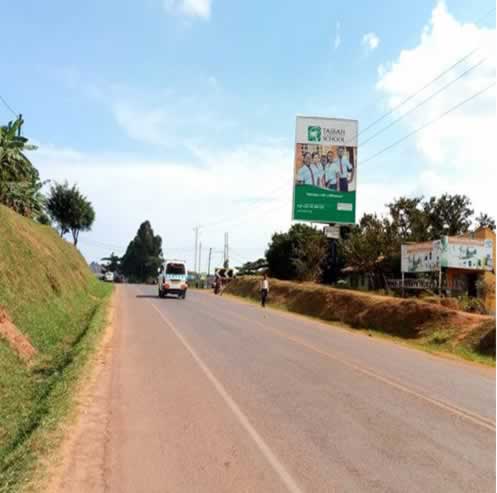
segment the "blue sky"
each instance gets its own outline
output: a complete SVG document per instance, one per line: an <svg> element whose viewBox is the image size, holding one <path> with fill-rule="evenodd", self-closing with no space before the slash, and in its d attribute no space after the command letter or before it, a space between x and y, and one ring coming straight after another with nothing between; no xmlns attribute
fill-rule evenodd
<svg viewBox="0 0 497 493"><path fill-rule="evenodd" d="M205 246L221 249L224 229L230 231L239 262L262 254L271 232L289 227L294 126L296 114L357 118L363 129L404 97L476 46L481 51L448 76L455 76L485 55L485 63L467 78L472 82L443 94L436 104L405 119L359 150L359 162L403 136L432 115L437 115L495 78L495 29L495 12L486 15L494 5L487 1L420 1L415 4L388 1L370 2L290 1L155 0L91 1L83 2L9 2L2 7L1 32L14 46L0 60L0 93L26 120L24 132L41 146L31 157L45 179L76 181L97 207L97 221L93 231L81 236L81 249L88 259L98 258L128 243L141 221L148 218L174 254L191 258L192 226L224 220L217 230L205 227L202 236ZM427 151L434 141L413 138L359 170L359 206L362 211L377 210L394 195L466 191L480 209L490 207L490 198L465 185L465 171L455 163L446 169L455 156ZM460 119L429 135L437 142L460 142ZM458 116L483 123L494 117L495 92L485 95L493 105L492 111L475 107ZM0 121L8 120L12 115L0 104ZM487 172L478 167L471 175Z"/></svg>

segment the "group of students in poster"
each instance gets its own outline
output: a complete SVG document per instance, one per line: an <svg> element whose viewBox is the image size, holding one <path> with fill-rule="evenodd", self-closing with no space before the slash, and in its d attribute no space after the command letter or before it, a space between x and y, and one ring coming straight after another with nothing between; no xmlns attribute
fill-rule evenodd
<svg viewBox="0 0 497 493"><path fill-rule="evenodd" d="M297 176L297 184L312 185L327 189L345 192L349 191L349 183L353 181L354 168L350 161L345 155L345 147L341 146L337 148L337 156L335 160L332 150L328 151L326 155L322 155L318 152L310 152L306 151L303 156L303 165L299 170Z"/></svg>

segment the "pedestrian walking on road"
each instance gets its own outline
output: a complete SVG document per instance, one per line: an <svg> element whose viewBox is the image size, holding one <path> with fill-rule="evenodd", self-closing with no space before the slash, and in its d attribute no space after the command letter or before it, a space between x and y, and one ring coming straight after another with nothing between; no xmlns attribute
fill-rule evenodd
<svg viewBox="0 0 497 493"><path fill-rule="evenodd" d="M265 307L268 294L269 290L269 282L266 274L264 274L260 284L261 304L262 307Z"/></svg>

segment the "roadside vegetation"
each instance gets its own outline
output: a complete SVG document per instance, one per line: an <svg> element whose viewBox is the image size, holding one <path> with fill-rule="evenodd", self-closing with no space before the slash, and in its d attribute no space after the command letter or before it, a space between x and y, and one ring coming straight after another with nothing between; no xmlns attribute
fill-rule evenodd
<svg viewBox="0 0 497 493"><path fill-rule="evenodd" d="M283 280L310 281L325 284L347 283L353 275L364 275L371 290L386 289L386 277L400 277L401 259L401 243L437 240L443 235L454 236L469 232L472 227L487 227L495 231L495 220L486 213L482 213L475 217L470 200L467 196L445 194L439 197L433 197L426 199L419 197L410 198L402 197L386 205L387 212L383 217L376 214L364 214L357 225L341 227L341 237L335 242L329 241L321 230L309 225L299 223L295 224L286 232L278 232L274 233L266 251L265 258L239 266L238 270L243 274L253 274L266 270L270 276Z"/></svg>
<svg viewBox="0 0 497 493"><path fill-rule="evenodd" d="M106 308L112 289L111 285L98 282L90 271L84 259L74 246L59 237L71 232L75 246L81 231L89 230L95 218L95 212L87 198L75 186L52 184L48 197L42 191L50 180L42 181L37 170L27 156L27 152L36 150L22 134L23 120L19 118L0 128L0 493L19 491L30 475L38 460L51 452L54 444L54 433L61 419L71 406L72 389L89 354L93 349L106 319ZM59 233L51 226L52 222L58 226Z"/></svg>
<svg viewBox="0 0 497 493"><path fill-rule="evenodd" d="M337 289L312 283L299 283L272 279L270 287L269 304L273 307L331 322L337 322L343 326L359 330L364 330L406 342L419 348L433 352L446 352L463 358L495 366L495 319L492 317L466 313L439 304L413 299L405 299L348 290ZM234 279L226 289L226 293L258 301L260 297L259 288L260 278L247 276Z"/></svg>
<svg viewBox="0 0 497 493"><path fill-rule="evenodd" d="M61 239L51 227L39 224L0 205L0 480L0 493L18 491L38 458L47 454L53 444L48 431L56 429L58 423L70 406L73 385L105 322L107 302L113 286L97 281L89 270L84 259L72 245Z"/></svg>

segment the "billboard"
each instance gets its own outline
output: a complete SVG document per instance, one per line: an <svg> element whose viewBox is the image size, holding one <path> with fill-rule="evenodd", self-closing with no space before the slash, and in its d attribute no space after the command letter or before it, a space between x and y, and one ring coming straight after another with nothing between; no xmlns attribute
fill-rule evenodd
<svg viewBox="0 0 497 493"><path fill-rule="evenodd" d="M406 244L401 246L401 266L402 272L412 273L431 272L440 270L442 268L453 268L475 270L487 270L491 271L493 268L493 244L492 240L480 240L461 237L453 237L443 236L441 240L411 244Z"/></svg>
<svg viewBox="0 0 497 493"><path fill-rule="evenodd" d="M411 244L405 244L401 246L401 266L402 272L415 273L430 272L440 270L441 262L441 241L430 241L426 242Z"/></svg>
<svg viewBox="0 0 497 493"><path fill-rule="evenodd" d="M448 237L446 236L442 238L442 267L478 270L487 270L491 271L493 268L493 244L492 240L482 240L459 237Z"/></svg>
<svg viewBox="0 0 497 493"><path fill-rule="evenodd" d="M294 189L292 219L297 220L326 223L355 224L356 212L357 149L358 122L354 120L316 117L298 116L296 120L296 129L294 171Z"/></svg>

